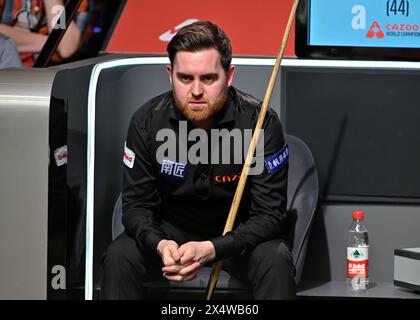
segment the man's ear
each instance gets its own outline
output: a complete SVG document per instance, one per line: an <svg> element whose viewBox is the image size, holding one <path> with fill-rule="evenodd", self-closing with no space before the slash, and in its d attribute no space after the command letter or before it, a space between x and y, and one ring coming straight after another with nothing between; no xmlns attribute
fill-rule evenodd
<svg viewBox="0 0 420 320"><path fill-rule="evenodd" d="M236 68L235 70L235 66L231 65L229 68L228 72L227 73L227 79L228 87L230 87L231 86L233 81L234 75Z"/></svg>
<svg viewBox="0 0 420 320"><path fill-rule="evenodd" d="M169 80L172 86L172 69L171 65L169 65L166 67L169 78Z"/></svg>

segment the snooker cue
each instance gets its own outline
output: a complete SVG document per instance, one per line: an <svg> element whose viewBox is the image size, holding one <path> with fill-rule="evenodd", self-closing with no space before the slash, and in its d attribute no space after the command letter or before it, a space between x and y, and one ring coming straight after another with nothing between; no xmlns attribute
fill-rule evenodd
<svg viewBox="0 0 420 320"><path fill-rule="evenodd" d="M224 228L223 235L224 235L232 230L245 186L249 170L256 146L265 117L270 101L281 63L287 42L299 2L299 0L295 0L291 11L284 35L282 41L281 47L277 56L268 86L258 118L253 136L247 154L244 165L232 203L230 211ZM212 271L208 283L206 293L206 300L210 300L212 296L219 277L223 261L219 261L213 264Z"/></svg>

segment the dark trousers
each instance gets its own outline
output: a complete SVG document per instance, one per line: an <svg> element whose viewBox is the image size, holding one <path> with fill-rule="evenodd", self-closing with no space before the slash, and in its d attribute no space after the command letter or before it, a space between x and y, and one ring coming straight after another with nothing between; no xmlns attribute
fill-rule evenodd
<svg viewBox="0 0 420 320"><path fill-rule="evenodd" d="M249 254L224 260L222 268L238 279L251 284L253 291L254 298L258 300L279 299L294 299L296 295L296 287L294 279L295 270L290 252L285 242L280 239L275 239L260 244ZM110 244L103 258L103 266L104 270L101 289L101 299L141 299L143 293L142 284L147 281L163 278L161 269L163 265L160 258L157 254L153 255L148 254L138 246L135 240L123 233ZM189 241L197 241L204 240L186 234L168 223L164 223L162 227L171 235L173 240L180 245Z"/></svg>

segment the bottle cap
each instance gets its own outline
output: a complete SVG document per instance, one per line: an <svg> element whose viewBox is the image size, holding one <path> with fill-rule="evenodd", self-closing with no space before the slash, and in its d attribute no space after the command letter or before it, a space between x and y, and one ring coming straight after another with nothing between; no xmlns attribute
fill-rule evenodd
<svg viewBox="0 0 420 320"><path fill-rule="evenodd" d="M354 211L352 214L353 219L356 220L363 220L364 218L364 212L362 211Z"/></svg>

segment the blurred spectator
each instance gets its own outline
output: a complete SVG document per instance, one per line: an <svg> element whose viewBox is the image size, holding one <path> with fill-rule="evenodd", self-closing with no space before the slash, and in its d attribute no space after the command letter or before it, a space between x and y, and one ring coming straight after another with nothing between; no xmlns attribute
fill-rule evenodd
<svg viewBox="0 0 420 320"><path fill-rule="evenodd" d="M89 8L86 14L87 18L82 32L83 44L76 54L66 61L76 61L96 57L98 54L105 53L106 47L115 26L125 5L126 0L89 0ZM79 13L79 17L83 16Z"/></svg>
<svg viewBox="0 0 420 320"><path fill-rule="evenodd" d="M35 60L37 55L41 50L47 39L48 34L53 30L53 22L57 21L57 17L58 13L55 6L64 4L62 0L0 0L0 32L12 39L15 44L20 54L22 62L25 66L32 66ZM82 0L79 10L69 27L60 43L54 56L53 61L58 62L70 57L80 48L83 39L82 34L88 19L88 12L89 0Z"/></svg>
<svg viewBox="0 0 420 320"><path fill-rule="evenodd" d="M0 33L0 69L11 68L21 67L21 63L19 55L15 45L14 44L9 38L4 35Z"/></svg>

